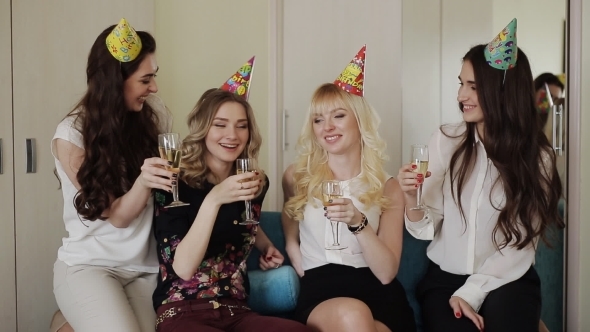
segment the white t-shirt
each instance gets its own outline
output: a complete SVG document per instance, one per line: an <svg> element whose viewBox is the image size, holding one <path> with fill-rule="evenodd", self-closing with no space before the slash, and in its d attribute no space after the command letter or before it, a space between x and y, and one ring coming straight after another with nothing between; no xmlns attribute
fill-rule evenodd
<svg viewBox="0 0 590 332"><path fill-rule="evenodd" d="M461 275L470 275L465 284L453 294L465 300L477 312L489 292L523 276L534 262L535 250L532 244L521 250L508 246L499 251L495 247L492 237L493 230L497 222L500 210L505 206L505 193L501 183L494 184L499 175L498 171L487 155L483 144L475 132L475 142L477 157L471 173L463 189L461 199L466 221L462 220L459 209L452 196L450 182L450 160L461 139L453 137L462 135L466 129L465 123L446 125L442 128L449 137L438 130L433 134L429 144L429 170L432 175L423 182L423 202L432 210L422 221L412 222L405 216L405 225L410 234L419 239L432 240L427 250L427 256L443 270L450 273ZM496 235L499 244L504 238L499 231Z"/></svg>
<svg viewBox="0 0 590 332"><path fill-rule="evenodd" d="M300 248L302 255L302 269L307 270L331 263L345 265L355 267L368 267L357 239L348 229L346 224L342 223L338 223L339 239L340 244L348 248L341 250L326 250L325 248L333 243L331 223L324 215L323 202L313 197L313 202L307 203L304 209L303 218L299 223L300 237ZM363 191L363 185L357 176L355 178L341 182L344 198L350 198L357 209L361 212L366 215L369 224L377 232L379 227L381 208L375 204L368 208L350 193Z"/></svg>
<svg viewBox="0 0 590 332"><path fill-rule="evenodd" d="M67 176L60 162L56 156L54 143L56 139L63 139L83 149L83 138L78 129L74 127L74 116L68 116L58 126L52 141L51 149L55 159L56 168L61 182L64 201L64 211L63 216L66 230L69 235L63 239L63 244L58 251L58 259L71 266L76 265L90 265L116 267L127 270L154 273L158 273L158 263L155 240L152 234L153 198L148 199L147 205L135 220L127 228L116 228L107 220L89 221L79 217L73 203L74 198L78 191ZM168 132L171 128L171 118L170 114L159 97L152 95L146 100L157 113L160 120L160 132Z"/></svg>

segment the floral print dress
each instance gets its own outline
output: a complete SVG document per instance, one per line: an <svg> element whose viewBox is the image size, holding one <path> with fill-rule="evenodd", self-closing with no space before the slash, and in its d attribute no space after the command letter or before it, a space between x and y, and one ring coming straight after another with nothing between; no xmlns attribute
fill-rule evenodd
<svg viewBox="0 0 590 332"><path fill-rule="evenodd" d="M215 185L207 182L201 188L193 188L179 180L179 197L190 205L181 207L165 208L172 200L172 195L166 191L157 190L155 196L154 220L153 227L157 244L160 267L158 283L153 295L153 305L156 310L160 305L172 302L195 299L219 297L230 297L238 299L246 299L248 295L249 285L246 268L246 260L252 249L257 229L257 225L238 225L245 217L245 205L243 201L222 205L217 216L203 261L191 279L186 281L177 276L172 266L177 246L188 232L200 208L208 208L202 204L206 196ZM253 216L257 221L260 216L262 203L268 188L268 178L262 192L256 199L252 200L252 210Z"/></svg>

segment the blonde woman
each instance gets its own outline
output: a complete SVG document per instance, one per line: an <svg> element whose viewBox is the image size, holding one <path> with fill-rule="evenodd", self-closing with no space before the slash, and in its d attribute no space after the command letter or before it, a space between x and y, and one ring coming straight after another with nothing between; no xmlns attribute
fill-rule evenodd
<svg viewBox="0 0 590 332"><path fill-rule="evenodd" d="M314 93L305 124L298 142L300 153L296 162L285 171L283 178L283 188L286 199L283 216L287 252L297 272L301 277L301 288L296 311L296 319L319 331L416 331L414 317L402 286L396 278L402 250L404 199L398 181L384 171L385 143L378 134L379 117L364 97L347 92L335 84L321 85ZM339 180L344 192L343 198L333 199L332 205L324 207L322 203L322 180ZM332 243L331 221L340 223L340 243L347 248L340 250L325 250L326 245Z"/></svg>

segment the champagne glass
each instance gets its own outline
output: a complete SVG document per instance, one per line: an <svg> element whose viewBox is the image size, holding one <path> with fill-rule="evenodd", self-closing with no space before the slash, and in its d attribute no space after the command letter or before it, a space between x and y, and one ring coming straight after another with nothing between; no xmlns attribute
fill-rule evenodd
<svg viewBox="0 0 590 332"><path fill-rule="evenodd" d="M427 145L411 145L411 163L417 166L412 172L422 174L423 181L426 177L426 175L428 168L428 162L429 158L428 147ZM410 209L411 210L420 210L424 211L428 209L422 202L422 188L423 182L419 185L417 192L417 206Z"/></svg>
<svg viewBox="0 0 590 332"><path fill-rule="evenodd" d="M252 158L241 158L236 160L236 170L237 174L242 174L248 172L256 172L257 169L256 160ZM246 199L245 203L246 213L245 220L244 220L238 224L243 225L252 225L259 224L259 222L253 219L252 215L251 206L251 201ZM252 178L248 178L240 182L247 182L252 180Z"/></svg>
<svg viewBox="0 0 590 332"><path fill-rule="evenodd" d="M173 201L166 208L190 205L191 204L180 201L178 197L178 175L180 171L180 164L182 153L180 145L179 133L165 133L158 135L159 152L161 158L168 160L169 164L166 168L167 170L177 174L175 181L177 184L172 185Z"/></svg>
<svg viewBox="0 0 590 332"><path fill-rule="evenodd" d="M328 206L333 205L332 200L338 198L342 198L343 194L342 187L339 181L330 180L322 181L322 192L323 202L324 206ZM324 249L331 250L340 250L348 248L339 244L339 228L340 222L336 222L329 220L331 224L332 235L333 239L333 244Z"/></svg>

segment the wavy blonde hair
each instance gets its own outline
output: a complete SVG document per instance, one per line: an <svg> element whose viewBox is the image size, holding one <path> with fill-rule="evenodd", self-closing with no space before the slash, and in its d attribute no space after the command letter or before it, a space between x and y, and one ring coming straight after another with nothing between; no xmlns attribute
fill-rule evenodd
<svg viewBox="0 0 590 332"><path fill-rule="evenodd" d="M216 114L221 106L225 103L230 102L234 102L238 103L244 107L248 121L249 139L245 149L239 158L253 158L257 159L262 142L262 138L255 120L253 109L245 99L230 92L214 88L208 90L203 94L187 117L187 122L189 129L189 133L182 143L182 152L183 154L181 166L182 173L180 177L184 181L190 186L198 188L202 188L207 176L210 171L206 163L205 155L207 150L205 140Z"/></svg>
<svg viewBox="0 0 590 332"><path fill-rule="evenodd" d="M304 206L314 197L321 200L321 181L334 178L332 172L328 165L328 154L320 145L313 131L313 122L314 114L321 113L326 110L341 108L352 112L357 120L361 141L361 170L360 179L366 186L366 191L356 198L366 206L376 205L383 209L390 205L390 200L383 196L384 187L387 177L384 169L386 143L378 133L380 119L377 113L364 98L349 93L330 83L321 85L314 93L306 117L306 121L297 143L298 156L294 165L294 196L289 199L285 206L285 213L296 220L302 220Z"/></svg>

